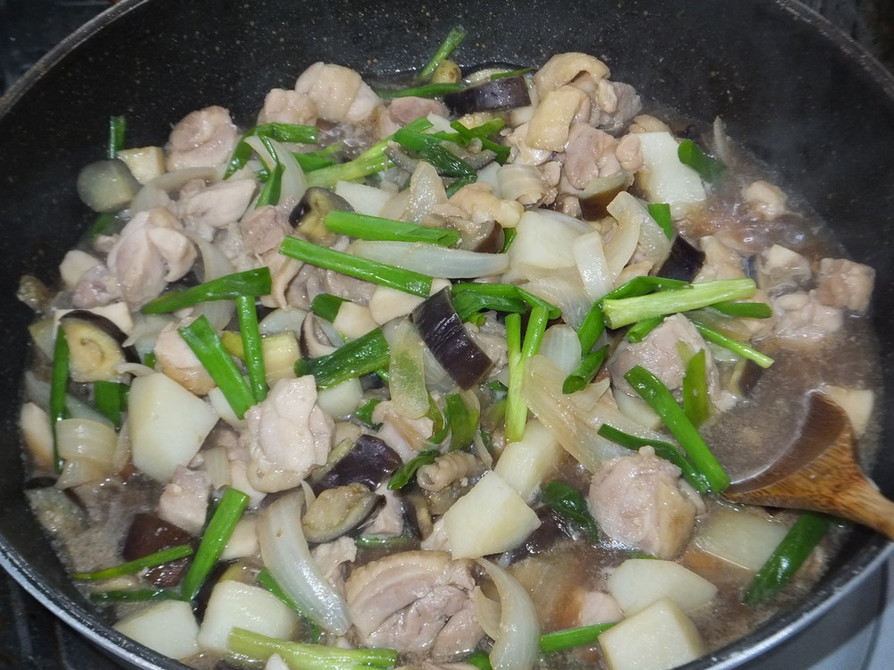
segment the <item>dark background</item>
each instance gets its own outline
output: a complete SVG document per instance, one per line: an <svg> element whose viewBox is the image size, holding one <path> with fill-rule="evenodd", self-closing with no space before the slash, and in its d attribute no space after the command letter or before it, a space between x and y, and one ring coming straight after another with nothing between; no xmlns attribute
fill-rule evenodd
<svg viewBox="0 0 894 670"><path fill-rule="evenodd" d="M0 578L0 602L6 605L0 609L0 668L32 668L80 670L115 667L108 660L52 616L4 574ZM111 4L110 0L0 0L0 93L7 88L45 53L71 32ZM822 14L858 42L890 69L894 69L894 3L890 0L802 0L804 4Z"/></svg>

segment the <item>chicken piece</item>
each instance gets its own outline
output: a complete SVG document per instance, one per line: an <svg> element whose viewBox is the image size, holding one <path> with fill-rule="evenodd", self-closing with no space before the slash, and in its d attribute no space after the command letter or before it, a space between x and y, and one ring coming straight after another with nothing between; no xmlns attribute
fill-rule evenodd
<svg viewBox="0 0 894 670"><path fill-rule="evenodd" d="M101 263L84 272L80 277L72 292L72 305L77 308L87 309L107 305L122 298L121 292L116 278L106 265Z"/></svg>
<svg viewBox="0 0 894 670"><path fill-rule="evenodd" d="M435 660L445 660L473 649L484 633L477 621L471 593L475 585L469 560L452 560L447 552L435 551L410 551L390 555L355 570L346 581L346 600L359 641L365 646L392 648L401 653L426 654Z"/></svg>
<svg viewBox="0 0 894 670"><path fill-rule="evenodd" d="M525 143L532 148L557 152L563 151L569 139L570 129L575 122L585 122L589 118L591 103L586 94L578 88L571 86L566 86L547 93L536 107L527 128Z"/></svg>
<svg viewBox="0 0 894 670"><path fill-rule="evenodd" d="M402 126L421 117L426 117L432 114L445 118L449 117L449 111L443 103L433 99L407 96L393 99L388 106L388 114L391 120Z"/></svg>
<svg viewBox="0 0 894 670"><path fill-rule="evenodd" d="M296 81L295 90L300 94L306 94L316 109L319 118L332 123L359 123L369 118L382 103L373 90L365 83L357 72L344 66L317 62L306 69Z"/></svg>
<svg viewBox="0 0 894 670"><path fill-rule="evenodd" d="M822 304L860 314L865 313L868 307L874 284L875 272L871 267L845 259L823 258L820 262L820 266L817 279L816 296Z"/></svg>
<svg viewBox="0 0 894 670"><path fill-rule="evenodd" d="M749 209L760 218L770 221L776 220L786 212L787 195L777 186L762 180L757 180L742 188L741 195Z"/></svg>
<svg viewBox="0 0 894 670"><path fill-rule="evenodd" d="M809 260L802 255L788 248L778 244L774 244L759 254L757 270L759 286L770 294L777 294L793 290L804 286L812 278L812 273Z"/></svg>
<svg viewBox="0 0 894 670"><path fill-rule="evenodd" d="M119 237L110 250L107 260L108 268L117 280L121 294L133 308L139 307L161 293L167 284L184 276L191 268L197 256L193 243L183 234L180 222L165 208L157 207L147 211L137 212L122 230Z"/></svg>
<svg viewBox="0 0 894 670"><path fill-rule="evenodd" d="M258 115L257 121L258 125L269 123L282 123L300 125L315 125L317 118L316 109L307 94L292 90L275 88L269 91L265 97L264 105Z"/></svg>
<svg viewBox="0 0 894 670"><path fill-rule="evenodd" d="M746 276L743 268L742 259L737 252L730 248L715 236L710 235L700 238L700 248L705 254L705 259L701 268L693 280L694 283L717 280L742 278Z"/></svg>
<svg viewBox="0 0 894 670"><path fill-rule="evenodd" d="M197 395L207 395L216 385L204 366L198 359L193 351L179 333L178 328L189 324L193 319L189 319L179 323L172 323L165 325L159 333L153 350L159 370L191 392Z"/></svg>
<svg viewBox="0 0 894 670"><path fill-rule="evenodd" d="M332 445L334 422L317 404L317 392L313 376L309 375L293 379L283 379L275 384L265 400L249 409L245 415L247 427L244 436L250 452L252 461L249 474L254 476L253 485L259 490L268 492L282 490L281 486L291 481L290 488L306 477L314 467L325 464Z"/></svg>
<svg viewBox="0 0 894 670"><path fill-rule="evenodd" d="M529 122L525 122L517 127L511 134L507 136L506 141L511 150L511 160L505 165L514 165L539 166L548 161L552 158L553 154L552 150L534 148L527 143L527 137L529 126Z"/></svg>
<svg viewBox="0 0 894 670"><path fill-rule="evenodd" d="M843 324L843 313L841 309L825 305L818 300L815 292L798 291L771 298L771 305L775 317L774 332L777 336L790 340L799 340L807 344L815 343L840 329Z"/></svg>
<svg viewBox="0 0 894 670"><path fill-rule="evenodd" d="M251 254L259 255L274 249L278 249L284 237L292 233L293 229L284 215L275 207L267 205L252 210L246 214L239 224L244 247Z"/></svg>
<svg viewBox="0 0 894 670"><path fill-rule="evenodd" d="M427 441L432 435L433 423L431 419L427 417L416 419L410 419L403 416L395 410L392 401L387 400L377 404L373 411L372 421L377 424L381 424L376 436L383 440L387 445L398 453L404 462L410 460L426 447Z"/></svg>
<svg viewBox="0 0 894 670"><path fill-rule="evenodd" d="M607 462L594 473L588 494L588 505L600 529L614 541L624 546L636 549L658 558L670 559L679 554L691 536L697 514L703 510L703 503L695 491L680 479L680 469L668 461L655 455L652 447L643 447L634 455L618 457Z"/></svg>
<svg viewBox="0 0 894 670"><path fill-rule="evenodd" d="M623 615L617 602L610 594L602 591L587 591L577 593L580 607L576 624L581 627L621 621Z"/></svg>
<svg viewBox="0 0 894 670"><path fill-rule="evenodd" d="M201 471L193 470L183 466L178 466L174 473L171 481L165 486L159 499L158 510L159 517L193 534L200 534L205 523L211 490L211 481L207 474Z"/></svg>
<svg viewBox="0 0 894 670"><path fill-rule="evenodd" d="M404 511L402 497L399 497L383 483L376 490L376 494L384 498L384 504L362 528L362 535L376 537L396 537L402 535L404 528Z"/></svg>
<svg viewBox="0 0 894 670"><path fill-rule="evenodd" d="M576 52L568 52L552 56L533 77L540 96L557 89L576 80L580 75L586 74L594 83L610 76L609 68L601 61L595 57L587 54Z"/></svg>
<svg viewBox="0 0 894 670"><path fill-rule="evenodd" d="M614 387L630 395L637 395L624 378L624 374L638 364L655 374L669 389L674 390L681 387L688 356L705 349L709 393L714 397L719 391L720 385L719 374L710 349L690 321L680 313L666 318L642 340L636 343L622 341L609 361L608 367Z"/></svg>
<svg viewBox="0 0 894 670"><path fill-rule="evenodd" d="M221 228L238 221L245 213L254 195L255 183L253 179L243 179L233 178L194 190L182 195L177 204L177 214L187 227L195 230L206 239L211 239L214 229Z"/></svg>
<svg viewBox="0 0 894 670"><path fill-rule="evenodd" d="M485 182L476 182L462 187L450 197L449 204L457 207L465 213L472 222L478 224L488 221L494 221L504 227L515 227L524 211L524 206L513 200L504 200L493 194L491 185Z"/></svg>
<svg viewBox="0 0 894 670"><path fill-rule="evenodd" d="M343 536L334 541L317 545L311 552L312 556L317 564L321 575L325 578L342 597L344 596L345 578L343 564L355 562L357 555L357 545L351 537Z"/></svg>
<svg viewBox="0 0 894 670"><path fill-rule="evenodd" d="M597 177L605 177L615 174L621 170L621 165L616 155L619 141L607 133L584 123L576 123L571 126L565 150L566 157L563 167L564 177L573 188L579 190L585 188L590 181Z"/></svg>
<svg viewBox="0 0 894 670"><path fill-rule="evenodd" d="M229 158L239 138L239 130L232 121L228 110L219 106L211 106L190 113L175 126L170 134L166 149L166 169L170 171L194 167L214 167L224 164Z"/></svg>
<svg viewBox="0 0 894 670"><path fill-rule="evenodd" d="M642 108L641 98L633 87L629 84L601 79L597 84L589 124L613 135L617 134L626 127L638 115Z"/></svg>

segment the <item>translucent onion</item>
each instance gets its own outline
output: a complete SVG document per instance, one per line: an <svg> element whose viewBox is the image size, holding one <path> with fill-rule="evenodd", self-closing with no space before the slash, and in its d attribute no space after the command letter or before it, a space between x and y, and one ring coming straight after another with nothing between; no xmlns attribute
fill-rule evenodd
<svg viewBox="0 0 894 670"><path fill-rule="evenodd" d="M398 413L411 419L419 419L429 411L429 402L424 371L423 352L425 348L421 338L412 323L405 319L400 321L391 346L391 355L389 367L390 380L389 387L393 404Z"/></svg>
<svg viewBox="0 0 894 670"><path fill-rule="evenodd" d="M612 290L617 276L611 272L610 266L605 254L602 236L597 232L591 232L581 236L574 241L572 248L574 257L583 285L588 297L593 301L599 300Z"/></svg>
<svg viewBox="0 0 894 670"><path fill-rule="evenodd" d="M279 161L283 166L279 201L275 204L281 203L285 200L293 198L296 203L300 201L307 188L306 179L303 171L298 164L290 150L283 143L267 138L275 150ZM260 156L267 169L272 172L276 162L258 135L245 138L245 142Z"/></svg>
<svg viewBox="0 0 894 670"><path fill-rule="evenodd" d="M638 225L639 229L638 250L637 256L652 263L654 267L658 267L667 257L670 252L671 241L657 223L651 216L645 206L635 197L626 191L622 191L607 205L607 211L622 225Z"/></svg>
<svg viewBox="0 0 894 670"><path fill-rule="evenodd" d="M640 232L639 221L634 219L626 219L621 221L617 221L617 225L604 238L604 252L609 265L609 270L613 277L617 278L624 267L631 259L639 242Z"/></svg>
<svg viewBox="0 0 894 670"><path fill-rule="evenodd" d="M46 411L49 407L50 384L40 379L31 371L26 371L24 381L25 397ZM87 419L111 426L111 421L88 404L72 395L66 395L66 406L71 414L72 418L80 418Z"/></svg>
<svg viewBox="0 0 894 670"><path fill-rule="evenodd" d="M346 603L321 573L310 553L301 525L301 514L303 495L299 490L276 500L261 512L257 528L261 553L265 565L285 592L300 605L307 616L327 631L337 635L344 635L351 626Z"/></svg>
<svg viewBox="0 0 894 670"><path fill-rule="evenodd" d="M548 328L545 333L540 348L540 353L550 360L563 374L570 374L579 364L581 357L581 346L576 331L571 327L565 324L558 324Z"/></svg>
<svg viewBox="0 0 894 670"><path fill-rule="evenodd" d="M499 595L501 608L499 630L489 657L494 670L528 670L533 667L539 653L539 643L540 629L535 606L529 594L521 584L504 569L485 559L478 559L478 563L493 581Z"/></svg>
<svg viewBox="0 0 894 670"><path fill-rule="evenodd" d="M565 375L542 354L527 360L523 390L523 396L529 408L543 424L549 428L563 447L590 472L594 472L607 460L627 451L599 436L597 432L601 421L595 426L581 418L583 413L573 395L564 395L561 390ZM591 401L590 412L597 415L602 406L596 407Z"/></svg>
<svg viewBox="0 0 894 670"><path fill-rule="evenodd" d="M67 488L104 479L114 472L114 459L118 438L113 428L105 424L87 419L65 419L55 423L56 443L59 455L64 461L63 472L56 484L58 488Z"/></svg>
<svg viewBox="0 0 894 670"><path fill-rule="evenodd" d="M357 240L349 248L348 252L360 257L385 263L433 277L449 279L474 278L501 274L508 269L509 259L506 254L493 254L446 248L436 245L420 243L373 241Z"/></svg>
<svg viewBox="0 0 894 670"><path fill-rule="evenodd" d="M566 275L557 272L552 276L538 277L523 285L524 289L558 307L566 324L576 328L579 327L593 302L588 296L578 276L570 273Z"/></svg>
<svg viewBox="0 0 894 670"><path fill-rule="evenodd" d="M202 270L199 278L203 283L234 272L234 268L231 262L218 246L197 236L192 236L193 240L197 246L201 255L201 266ZM235 315L235 303L231 300L204 301L192 309L196 318L202 315L206 316L217 331L221 330L227 326Z"/></svg>

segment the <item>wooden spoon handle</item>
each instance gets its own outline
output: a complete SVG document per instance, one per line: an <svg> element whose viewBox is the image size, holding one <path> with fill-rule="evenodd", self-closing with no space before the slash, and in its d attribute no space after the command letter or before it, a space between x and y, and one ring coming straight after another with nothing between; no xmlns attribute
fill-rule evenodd
<svg viewBox="0 0 894 670"><path fill-rule="evenodd" d="M830 501L830 512L837 515L863 524L885 535L890 539L894 541L894 503L883 495L871 481L865 479Z"/></svg>

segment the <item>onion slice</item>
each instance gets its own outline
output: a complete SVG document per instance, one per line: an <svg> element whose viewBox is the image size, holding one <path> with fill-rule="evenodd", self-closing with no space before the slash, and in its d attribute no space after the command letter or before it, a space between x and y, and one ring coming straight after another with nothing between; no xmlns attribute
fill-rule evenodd
<svg viewBox="0 0 894 670"><path fill-rule="evenodd" d="M257 529L262 559L264 563L284 591L299 604L310 618L327 631L337 635L344 635L351 626L346 603L321 573L312 556L303 533L301 522L302 493L297 491L273 502L261 513Z"/></svg>
<svg viewBox="0 0 894 670"><path fill-rule="evenodd" d="M501 609L499 631L490 654L491 665L496 670L528 670L533 667L538 655L540 630L536 610L531 598L523 586L504 569L485 559L478 559L478 563L493 581L499 595Z"/></svg>
<svg viewBox="0 0 894 670"><path fill-rule="evenodd" d="M493 366L493 362L468 333L452 305L449 295L449 289L445 288L428 298L415 308L412 313L413 320L422 339L437 361L457 384L465 390L473 387L485 377Z"/></svg>
<svg viewBox="0 0 894 670"><path fill-rule="evenodd" d="M497 254L474 252L461 249L454 249L426 243L358 240L352 243L348 252L356 256L396 266L404 269L422 273L432 277L450 279L475 278L501 274L509 268L509 258L507 254Z"/></svg>

